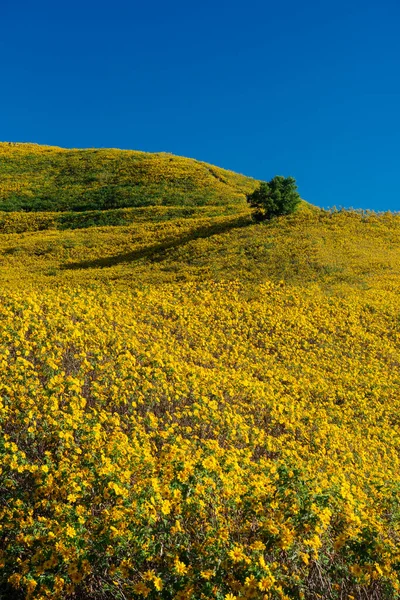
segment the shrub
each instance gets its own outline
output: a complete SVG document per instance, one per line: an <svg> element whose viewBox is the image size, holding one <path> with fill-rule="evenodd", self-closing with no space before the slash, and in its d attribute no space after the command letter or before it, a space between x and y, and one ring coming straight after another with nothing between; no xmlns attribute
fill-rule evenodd
<svg viewBox="0 0 400 600"><path fill-rule="evenodd" d="M260 187L253 192L247 195L247 201L255 210L253 214L254 219L260 221L270 219L275 216L290 214L295 211L301 199L297 191L296 180L292 177L275 176L271 181L261 183Z"/></svg>

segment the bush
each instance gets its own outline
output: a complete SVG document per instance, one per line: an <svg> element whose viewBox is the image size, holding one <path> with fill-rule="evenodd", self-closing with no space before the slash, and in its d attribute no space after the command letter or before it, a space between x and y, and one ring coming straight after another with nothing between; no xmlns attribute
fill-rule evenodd
<svg viewBox="0 0 400 600"><path fill-rule="evenodd" d="M296 180L292 177L275 176L271 181L261 183L259 188L247 196L247 200L254 209L253 217L259 221L270 219L275 216L286 215L294 212L301 200L297 190Z"/></svg>

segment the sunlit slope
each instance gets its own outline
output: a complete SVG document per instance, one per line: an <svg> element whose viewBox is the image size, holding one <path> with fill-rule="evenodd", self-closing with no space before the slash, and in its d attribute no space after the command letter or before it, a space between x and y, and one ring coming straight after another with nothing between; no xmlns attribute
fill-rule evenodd
<svg viewBox="0 0 400 600"><path fill-rule="evenodd" d="M400 271L400 217L392 214L363 216L354 212L327 213L303 204L296 214L261 224L253 223L248 209L233 206L194 208L190 209L157 207L82 214L78 216L53 213L12 213L0 215L0 229L7 232L0 235L0 274L3 282L34 282L39 280L51 284L58 282L120 281L128 285L195 280L226 280L239 279L245 282L283 281L301 286L315 283L325 288L342 285L364 289L386 289L397 285ZM81 227L97 222L114 222L120 225ZM46 229L61 226L75 229Z"/></svg>
<svg viewBox="0 0 400 600"><path fill-rule="evenodd" d="M395 600L400 591L400 374L400 217L393 215L330 214L303 206L296 215L254 225L246 209L232 213L206 207L184 214L172 208L133 209L122 214L126 224L83 229L31 231L25 214L21 232L0 234L0 340L0 597L33 600L98 600L124 598L156 600ZM18 227L18 217L11 214L6 228ZM32 214L31 228L37 226L39 215Z"/></svg>
<svg viewBox="0 0 400 600"><path fill-rule="evenodd" d="M255 180L202 162L165 153L151 153L113 149L69 149L31 144L20 144L0 143L0 210L56 211L73 210L77 211L136 206L161 205L206 205L245 202L245 194L253 190L257 184Z"/></svg>

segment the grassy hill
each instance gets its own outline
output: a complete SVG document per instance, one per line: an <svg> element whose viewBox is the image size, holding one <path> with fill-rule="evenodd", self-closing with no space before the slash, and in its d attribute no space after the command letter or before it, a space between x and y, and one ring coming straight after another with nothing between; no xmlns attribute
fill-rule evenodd
<svg viewBox="0 0 400 600"><path fill-rule="evenodd" d="M23 281L25 287L40 282L50 285L76 282L85 285L94 282L122 282L127 286L167 283L175 284L184 281L218 281L238 279L247 284L284 281L302 288L315 284L324 290L338 290L345 285L345 292L396 288L400 265L400 216L391 214L365 216L356 212L331 212L319 210L304 203L296 214L255 225L247 207L234 205L199 207L149 207L75 213L0 213L0 274L3 284L17 285Z"/></svg>
<svg viewBox="0 0 400 600"><path fill-rule="evenodd" d="M0 598L75 600L139 599L160 600L390 600L400 597L400 317L400 215L324 211L303 203L295 214L255 224L244 201L230 198L222 204L136 207L80 212L1 212L0 218Z"/></svg>
<svg viewBox="0 0 400 600"><path fill-rule="evenodd" d="M112 149L99 149L69 150L55 147L16 143L0 143L0 211L77 211L158 205L183 205L188 206L218 205L228 203L244 203L245 195L256 187L257 182L250 178L195 160L164 153L151 153Z"/></svg>

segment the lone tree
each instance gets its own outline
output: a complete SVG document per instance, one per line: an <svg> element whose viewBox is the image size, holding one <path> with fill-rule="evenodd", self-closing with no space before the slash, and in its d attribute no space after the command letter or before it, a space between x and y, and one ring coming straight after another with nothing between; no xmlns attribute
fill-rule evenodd
<svg viewBox="0 0 400 600"><path fill-rule="evenodd" d="M297 190L296 180L292 177L276 176L268 182L262 182L259 188L247 196L247 200L251 207L255 209L253 214L253 218L258 221L266 220L276 216L289 214L294 212L301 200Z"/></svg>

